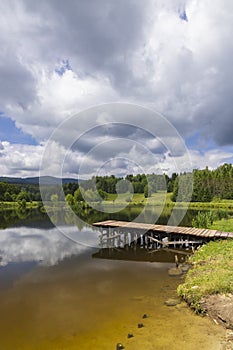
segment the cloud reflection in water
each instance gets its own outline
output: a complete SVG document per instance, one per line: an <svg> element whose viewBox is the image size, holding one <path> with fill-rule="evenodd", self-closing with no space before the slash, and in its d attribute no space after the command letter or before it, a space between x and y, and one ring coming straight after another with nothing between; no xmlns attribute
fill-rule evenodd
<svg viewBox="0 0 233 350"><path fill-rule="evenodd" d="M42 265L51 266L56 264L60 261L67 257L85 252L92 247L98 247L98 231L93 231L87 228L83 228L80 232L75 226L66 227L62 227L62 232L67 233L67 237L59 231L59 227L45 230L45 229L25 227L20 227L8 228L0 232L0 266L5 266L11 262L16 262L36 261ZM84 240L86 244L81 244Z"/></svg>

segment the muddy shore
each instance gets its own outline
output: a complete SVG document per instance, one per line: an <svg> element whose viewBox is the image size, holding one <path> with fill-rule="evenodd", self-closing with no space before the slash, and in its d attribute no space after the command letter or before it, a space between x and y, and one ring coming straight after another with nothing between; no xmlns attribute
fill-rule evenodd
<svg viewBox="0 0 233 350"><path fill-rule="evenodd" d="M229 329L233 330L233 296L232 294L222 295L219 294L215 295L210 295L204 298L200 301L201 305L206 312L209 317L213 319L216 323L221 325L228 329Z"/></svg>

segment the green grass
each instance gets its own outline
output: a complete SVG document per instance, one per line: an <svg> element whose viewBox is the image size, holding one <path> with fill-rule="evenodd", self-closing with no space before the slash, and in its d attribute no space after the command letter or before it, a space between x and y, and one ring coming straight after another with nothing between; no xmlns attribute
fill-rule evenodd
<svg viewBox="0 0 233 350"><path fill-rule="evenodd" d="M233 210L233 200L226 200L216 199L211 202L177 202L175 203L171 201L172 193L167 193L164 191L160 191L156 193L153 193L151 197L145 198L143 193L135 193L132 195L128 193L120 195L114 194L108 194L107 199L102 202L105 205L112 205L117 203L117 202L122 204L126 202L130 203L134 205L141 204L145 205L147 202L147 205L159 205L172 206L176 205L176 207L193 209L196 210L220 209L227 210ZM128 199L131 198L131 201Z"/></svg>
<svg viewBox="0 0 233 350"><path fill-rule="evenodd" d="M192 209L219 209L232 210L233 208L233 201L229 200L219 200L218 202L214 201L210 202L193 202L189 203L189 208Z"/></svg>
<svg viewBox="0 0 233 350"><path fill-rule="evenodd" d="M183 298L194 308L197 313L202 312L200 301L202 297L213 294L226 293L233 293L233 240L223 240L216 242L211 242L203 246L190 258L190 262L193 264L193 268L186 275L185 283L179 285L177 291L179 296Z"/></svg>
<svg viewBox="0 0 233 350"><path fill-rule="evenodd" d="M197 210L219 209L226 210L233 210L233 201L229 200L219 200L218 202L214 201L208 202L176 202L176 205L177 207L186 208Z"/></svg>
<svg viewBox="0 0 233 350"><path fill-rule="evenodd" d="M110 204L124 203L127 202L130 204L135 204L133 205L141 204L146 205L144 204L155 205L165 205L163 204L170 205L174 205L174 204L171 200L172 193L167 193L163 191L160 191L156 193L153 193L151 197L147 198L145 198L143 193L137 193L129 194L131 193L119 194L120 195L114 194L108 194L108 198L101 203L105 205Z"/></svg>
<svg viewBox="0 0 233 350"><path fill-rule="evenodd" d="M131 200L131 202L140 204L139 203L143 202L144 198L144 194L142 193L134 193L132 194L128 193L125 193L121 194L108 194L108 195L107 199L102 203L106 203L111 202L112 205L115 201L120 202L125 202L129 201L130 198Z"/></svg>
<svg viewBox="0 0 233 350"><path fill-rule="evenodd" d="M148 203L153 204L164 204L168 205L170 204L174 205L174 204L171 200L172 193L168 193L161 191L158 192L153 194L152 195L152 196L148 198Z"/></svg>
<svg viewBox="0 0 233 350"><path fill-rule="evenodd" d="M151 197L145 198L143 193L132 193L134 194L127 193L118 195L116 194L108 194L106 200L103 200L102 204L107 206L111 205L124 204L140 205L163 206L167 206L171 207L175 206L179 208L186 208L198 210L218 209L229 210L233 210L233 200L222 200L218 199L211 202L193 202L189 203L185 202L177 202L175 203L171 201L172 193L168 193L164 191L158 191L157 193L153 193ZM15 202L0 202L0 209L17 208L17 203ZM28 201L27 206L28 208L37 207L38 203L37 202L29 203Z"/></svg>
<svg viewBox="0 0 233 350"><path fill-rule="evenodd" d="M19 205L18 202L2 202L4 201L0 202L0 210L6 210L11 209L9 210L16 209L20 206ZM34 201L32 202L26 202L26 208L28 209L33 208L37 208L39 202Z"/></svg>
<svg viewBox="0 0 233 350"><path fill-rule="evenodd" d="M223 219L215 221L214 222L209 228L215 230L223 231L228 232L233 232L233 218L228 218L230 219Z"/></svg>

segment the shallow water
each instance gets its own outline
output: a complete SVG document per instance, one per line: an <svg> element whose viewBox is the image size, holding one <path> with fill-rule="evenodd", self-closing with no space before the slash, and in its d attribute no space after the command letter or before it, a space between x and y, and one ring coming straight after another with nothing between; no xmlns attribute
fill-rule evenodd
<svg viewBox="0 0 233 350"><path fill-rule="evenodd" d="M0 230L0 254L2 258L0 270L0 349L9 350L59 349L104 350L116 349L116 345L119 341L129 350L169 349L176 350L180 349L193 350L199 348L206 350L219 350L220 339L224 336L224 331L209 319L196 316L183 304L173 307L168 307L164 303L167 299L176 296L176 287L181 282L180 278L168 276L168 269L174 264L168 263L98 259L91 256L99 250L75 243L60 233L57 228L45 228L21 226ZM143 323L145 327L137 328L138 323ZM128 333L132 333L134 337L127 339ZM142 319L143 314L147 314L148 318ZM96 232L93 232L94 242L96 239Z"/></svg>

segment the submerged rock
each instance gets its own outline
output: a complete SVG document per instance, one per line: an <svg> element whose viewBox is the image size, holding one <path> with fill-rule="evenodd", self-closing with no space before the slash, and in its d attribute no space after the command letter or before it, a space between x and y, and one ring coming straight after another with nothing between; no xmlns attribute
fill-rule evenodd
<svg viewBox="0 0 233 350"><path fill-rule="evenodd" d="M145 296L135 296L130 299L133 301L143 301L145 298Z"/></svg>
<svg viewBox="0 0 233 350"><path fill-rule="evenodd" d="M179 299L175 298L171 298L167 300L166 300L164 304L168 306L175 306L181 303L181 301Z"/></svg>
<svg viewBox="0 0 233 350"><path fill-rule="evenodd" d="M173 267L175 268L170 268L168 271L169 276L181 276L183 273L182 269L178 267Z"/></svg>
<svg viewBox="0 0 233 350"><path fill-rule="evenodd" d="M182 302L178 304L177 303L176 308L177 310L181 310L182 312L182 310L187 308L188 307L186 302Z"/></svg>
<svg viewBox="0 0 233 350"><path fill-rule="evenodd" d="M187 264L182 264L181 263L180 268L182 271L183 272L187 272L191 267L191 265Z"/></svg>

